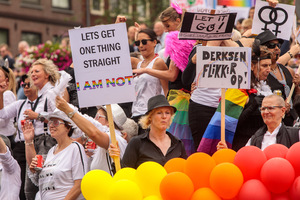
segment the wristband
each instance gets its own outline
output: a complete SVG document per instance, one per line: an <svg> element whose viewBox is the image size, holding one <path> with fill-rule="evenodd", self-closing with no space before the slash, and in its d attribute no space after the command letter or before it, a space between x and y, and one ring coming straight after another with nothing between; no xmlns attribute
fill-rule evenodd
<svg viewBox="0 0 300 200"><path fill-rule="evenodd" d="M27 143L26 141L25 142L24 141L25 145L29 145L27 146L32 145L35 143L32 141Z"/></svg>
<svg viewBox="0 0 300 200"><path fill-rule="evenodd" d="M293 56L290 51L286 52L289 54L292 59L293 57Z"/></svg>

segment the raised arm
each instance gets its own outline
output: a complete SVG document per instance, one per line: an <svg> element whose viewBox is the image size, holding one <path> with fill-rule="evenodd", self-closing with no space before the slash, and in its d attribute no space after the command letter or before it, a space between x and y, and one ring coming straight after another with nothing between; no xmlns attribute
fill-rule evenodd
<svg viewBox="0 0 300 200"><path fill-rule="evenodd" d="M34 146L34 128L32 124L29 120L26 120L24 124L23 126L22 124L22 131L24 135L25 144L26 160L29 165L32 161L32 159L36 156L36 152Z"/></svg>
<svg viewBox="0 0 300 200"><path fill-rule="evenodd" d="M109 145L109 135L101 131L93 124L88 120L78 113L76 112L71 119L78 127L80 129L99 146L105 149L108 149ZM68 115L70 113L74 111L68 104L66 101L58 96L56 98L56 107Z"/></svg>

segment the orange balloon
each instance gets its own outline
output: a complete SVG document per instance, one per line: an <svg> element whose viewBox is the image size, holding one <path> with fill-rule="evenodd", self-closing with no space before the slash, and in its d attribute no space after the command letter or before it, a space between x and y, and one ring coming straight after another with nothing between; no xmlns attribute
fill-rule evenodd
<svg viewBox="0 0 300 200"><path fill-rule="evenodd" d="M203 153L195 153L193 154L187 158L185 168L185 174L187 174L193 182L195 189L196 190L202 187L209 187L209 179L211 172L216 165L215 161L212 157L207 154Z"/></svg>
<svg viewBox="0 0 300 200"><path fill-rule="evenodd" d="M161 195L164 200L190 200L191 197L194 191L194 187L192 182L189 177L185 174L181 172L173 172L168 174L162 179L162 180L160 184L160 191Z"/></svg>
<svg viewBox="0 0 300 200"><path fill-rule="evenodd" d="M193 196L192 196L191 200L202 200L200 199L207 200L221 200L221 199L214 191L209 188L203 187L205 188L201 188L194 192Z"/></svg>
<svg viewBox="0 0 300 200"><path fill-rule="evenodd" d="M233 163L236 153L234 150L230 149L223 149L216 151L212 156L212 157L216 162L217 165L221 163L227 162L232 163Z"/></svg>
<svg viewBox="0 0 300 200"><path fill-rule="evenodd" d="M227 199L231 199L235 197L238 193L243 184L243 175L241 171L238 167L231 163L221 163L214 168L211 173L210 180L210 185L213 190L214 190L216 194L222 198Z"/></svg>
<svg viewBox="0 0 300 200"><path fill-rule="evenodd" d="M186 160L182 158L172 158L174 159L170 159L164 166L165 170L166 168L167 173L176 172L184 172L184 168L185 166Z"/></svg>

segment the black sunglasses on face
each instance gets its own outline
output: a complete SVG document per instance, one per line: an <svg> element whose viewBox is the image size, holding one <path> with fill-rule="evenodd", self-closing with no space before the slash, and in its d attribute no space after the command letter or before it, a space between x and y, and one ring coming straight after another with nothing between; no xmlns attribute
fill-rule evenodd
<svg viewBox="0 0 300 200"><path fill-rule="evenodd" d="M30 82L26 83L24 83L21 85L24 89L27 85L29 89L30 87Z"/></svg>
<svg viewBox="0 0 300 200"><path fill-rule="evenodd" d="M266 45L269 49L273 49L277 47L276 46L280 49L281 48L281 44L279 43L266 43Z"/></svg>
<svg viewBox="0 0 300 200"><path fill-rule="evenodd" d="M134 42L136 46L140 46L140 43L143 43L141 44L146 45L148 41L154 41L151 39L141 39L143 40L138 40Z"/></svg>

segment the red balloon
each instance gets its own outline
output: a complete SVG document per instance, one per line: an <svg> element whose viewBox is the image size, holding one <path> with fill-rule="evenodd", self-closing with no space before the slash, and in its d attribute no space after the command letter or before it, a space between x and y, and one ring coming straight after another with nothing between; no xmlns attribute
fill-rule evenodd
<svg viewBox="0 0 300 200"><path fill-rule="evenodd" d="M299 157L300 147L300 142L296 142L298 143L293 144L288 151L286 157L287 160L291 163L295 170L296 176L300 176L300 161Z"/></svg>
<svg viewBox="0 0 300 200"><path fill-rule="evenodd" d="M260 180L255 179L251 179L251 180L246 181L241 188L241 189L238 195L238 199L241 200L271 200L271 194L265 186Z"/></svg>
<svg viewBox="0 0 300 200"><path fill-rule="evenodd" d="M291 200L299 200L300 198L300 176L298 176L294 181L290 189L290 192L289 190Z"/></svg>
<svg viewBox="0 0 300 200"><path fill-rule="evenodd" d="M269 160L268 160L263 166L261 170L261 179L262 181L269 190L270 191L276 194L284 193L285 192L289 189L293 182L295 177L295 172L292 165L285 159L281 158L273 158Z"/></svg>
<svg viewBox="0 0 300 200"><path fill-rule="evenodd" d="M289 193L287 192L279 194L272 194L272 200L290 200L289 195Z"/></svg>
<svg viewBox="0 0 300 200"><path fill-rule="evenodd" d="M164 200L190 200L194 192L194 187L193 183L189 177L185 174L181 172L172 172L168 174L162 179L162 180L160 184L160 191L161 195Z"/></svg>
<svg viewBox="0 0 300 200"><path fill-rule="evenodd" d="M285 158L288 151L288 148L285 146L281 144L273 144L265 148L263 152L264 152L268 160L272 158L277 157Z"/></svg>
<svg viewBox="0 0 300 200"><path fill-rule="evenodd" d="M258 147L254 146L246 146L242 148L236 153L236 155L234 160L234 164L239 167L239 168L242 172L244 177L244 181L246 181L252 179L259 179L260 177L260 172L261 168L263 165L267 160L265 154Z"/></svg>

